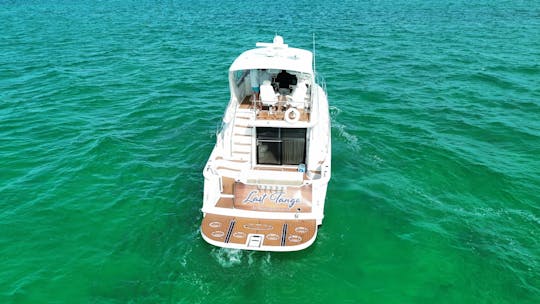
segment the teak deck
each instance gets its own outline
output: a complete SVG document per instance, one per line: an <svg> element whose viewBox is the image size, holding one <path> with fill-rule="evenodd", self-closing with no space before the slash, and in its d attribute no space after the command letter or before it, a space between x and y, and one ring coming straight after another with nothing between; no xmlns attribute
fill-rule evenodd
<svg viewBox="0 0 540 304"><path fill-rule="evenodd" d="M314 239L316 235L317 226L315 220L286 220L264 219L236 217L212 214L206 214L202 223L202 231L205 236L213 241L226 244L230 243L235 244L243 244L250 248L258 248L262 246L284 247L301 245Z"/></svg>
<svg viewBox="0 0 540 304"><path fill-rule="evenodd" d="M269 107L264 106L257 114L256 118L262 120L284 120L285 110L286 110L285 106L286 102L279 102L280 106L282 107L281 111L276 111L278 110L270 111ZM242 109L254 109L253 103L250 96L246 96L242 102L239 107ZM298 109L300 116L299 121L306 122L310 120L310 113L304 109Z"/></svg>

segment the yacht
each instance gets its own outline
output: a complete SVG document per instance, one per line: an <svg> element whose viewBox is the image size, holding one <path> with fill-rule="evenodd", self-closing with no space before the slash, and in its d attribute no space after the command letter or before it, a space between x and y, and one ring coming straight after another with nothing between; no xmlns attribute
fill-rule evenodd
<svg viewBox="0 0 540 304"><path fill-rule="evenodd" d="M203 217L200 229L203 239L213 245L226 248L266 251L295 251L307 248L315 241L319 227L323 220L327 187L331 174L331 137L328 101L324 82L315 72L314 52L287 46L281 36L275 36L272 43L257 43L255 48L246 51L236 58L229 69L230 100L224 114L222 125L216 136L216 143L203 170L204 182L204 192L202 209Z"/></svg>

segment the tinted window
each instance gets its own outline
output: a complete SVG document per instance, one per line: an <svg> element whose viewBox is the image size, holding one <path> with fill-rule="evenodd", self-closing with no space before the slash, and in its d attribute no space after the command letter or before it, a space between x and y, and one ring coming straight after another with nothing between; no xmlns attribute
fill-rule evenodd
<svg viewBox="0 0 540 304"><path fill-rule="evenodd" d="M287 128L257 128L257 162L260 164L266 164L279 165L283 164L288 165L297 165L301 163L305 163L306 135L306 129L296 128L291 129Z"/></svg>

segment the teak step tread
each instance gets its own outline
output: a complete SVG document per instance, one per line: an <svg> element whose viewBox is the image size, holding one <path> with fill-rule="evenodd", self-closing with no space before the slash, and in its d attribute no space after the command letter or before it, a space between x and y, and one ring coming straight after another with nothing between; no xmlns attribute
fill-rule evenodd
<svg viewBox="0 0 540 304"><path fill-rule="evenodd" d="M216 207L227 208L232 208L234 207L233 202L233 198L225 197L220 197L217 203L216 202Z"/></svg>
<svg viewBox="0 0 540 304"><path fill-rule="evenodd" d="M233 187L235 180L234 178L227 177L223 176L222 179L222 186L223 190L222 194L226 194L231 195L233 194Z"/></svg>

